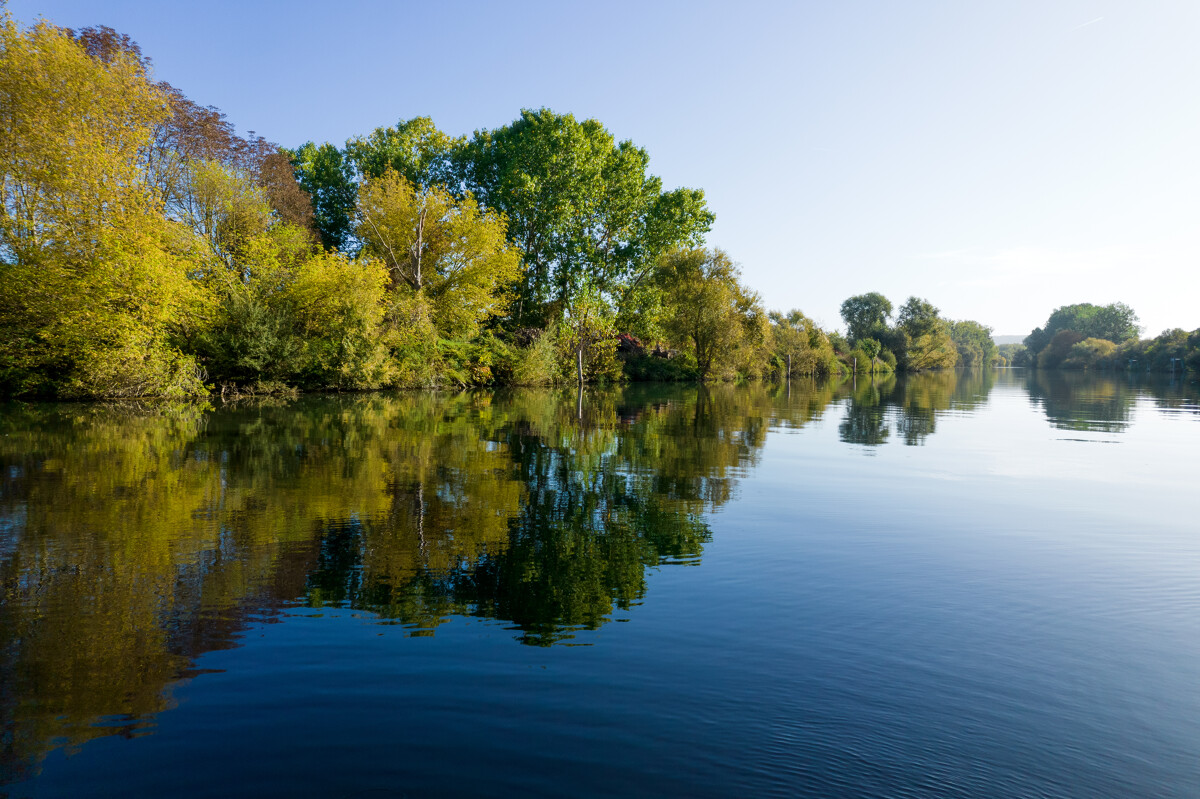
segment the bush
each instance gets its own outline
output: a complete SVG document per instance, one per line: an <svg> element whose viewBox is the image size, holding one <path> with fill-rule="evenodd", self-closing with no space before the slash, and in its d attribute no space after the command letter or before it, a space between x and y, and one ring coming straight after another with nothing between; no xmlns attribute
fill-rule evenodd
<svg viewBox="0 0 1200 799"><path fill-rule="evenodd" d="M695 359L688 354L681 354L668 358L652 354L642 354L629 358L625 363L625 374L630 380L641 381L668 382L694 381L699 379L699 371L695 363Z"/></svg>
<svg viewBox="0 0 1200 799"><path fill-rule="evenodd" d="M1110 366L1112 357L1117 350L1117 345L1110 341L1094 338L1089 338L1072 345L1068 355L1061 363L1061 369L1079 369L1083 370Z"/></svg>

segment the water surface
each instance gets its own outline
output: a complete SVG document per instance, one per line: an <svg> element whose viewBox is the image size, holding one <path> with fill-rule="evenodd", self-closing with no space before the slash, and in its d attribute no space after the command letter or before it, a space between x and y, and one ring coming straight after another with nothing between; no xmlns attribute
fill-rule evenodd
<svg viewBox="0 0 1200 799"><path fill-rule="evenodd" d="M1200 409L1194 383L1003 370L845 383L589 390L356 395L219 405L25 405L0 410L0 791L16 796L384 796L427 795L1195 796L1200 782L1200 528L1193 513L1200 469Z"/></svg>

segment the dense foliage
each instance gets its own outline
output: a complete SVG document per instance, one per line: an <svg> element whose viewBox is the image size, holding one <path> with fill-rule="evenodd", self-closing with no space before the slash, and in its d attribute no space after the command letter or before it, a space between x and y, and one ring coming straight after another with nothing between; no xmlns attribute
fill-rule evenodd
<svg viewBox="0 0 1200 799"><path fill-rule="evenodd" d="M1013 348L1010 360L1011 365L1081 370L1088 369L1109 369L1161 372L1181 372L1185 369L1200 370L1200 329L1189 332L1178 328L1165 331L1153 339L1139 339L1138 319L1133 310L1121 302L1103 306L1083 303L1055 309L1044 327L1033 330L1019 348Z"/></svg>
<svg viewBox="0 0 1200 799"><path fill-rule="evenodd" d="M636 379L710 380L990 366L1003 361L983 324L945 319L927 300L911 296L898 310L878 292L851 297L841 307L848 335L822 330L799 310L768 313L727 253L703 245L714 218L700 189L667 188L650 171L647 151L616 138L599 123L544 109L525 110L509 125L452 138L422 116L336 144L308 142L292 150L237 135L219 111L198 105L151 76L149 61L130 39L104 27L71 32L43 22L23 30L6 13L0 20L0 321L0 393L12 396L107 397L447 385L528 384ZM1026 361L1051 366L1195 364L1196 346L1175 332L1156 345L1136 343L1136 315L1120 303L1061 307L1026 340Z"/></svg>
<svg viewBox="0 0 1200 799"><path fill-rule="evenodd" d="M889 324L894 306L883 294L873 292L848 298L841 306L841 314L847 328L847 340L834 342L838 349L847 353L844 358L854 370L863 372L920 371L943 369L959 365L969 367L990 367L999 363L999 354L991 336L992 329L972 320L954 321L942 317L940 310L925 299L912 296L897 311L895 324Z"/></svg>

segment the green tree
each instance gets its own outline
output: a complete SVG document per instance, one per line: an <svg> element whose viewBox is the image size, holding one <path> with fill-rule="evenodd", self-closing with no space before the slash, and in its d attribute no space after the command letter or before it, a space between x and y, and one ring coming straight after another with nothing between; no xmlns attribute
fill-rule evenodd
<svg viewBox="0 0 1200 799"><path fill-rule="evenodd" d="M1139 331L1137 314L1128 306L1120 302L1102 306L1085 303L1059 307L1052 312L1044 328L1036 328L1023 342L1028 349L1037 354L1047 347L1058 332L1068 329L1080 334L1085 338L1101 338L1118 344L1137 337Z"/></svg>
<svg viewBox="0 0 1200 799"><path fill-rule="evenodd" d="M891 302L880 293L873 292L866 294L853 296L845 300L841 306L841 316L847 327L847 337L852 344L862 338L867 338L886 328L893 310Z"/></svg>
<svg viewBox="0 0 1200 799"><path fill-rule="evenodd" d="M193 277L217 299L209 320L190 342L213 378L257 390L297 385L307 388L372 388L387 383L392 373L380 338L387 273L381 262L352 263L341 253L316 251L306 231L273 216L265 192L244 175L210 161L193 166L188 217L200 248L192 256Z"/></svg>
<svg viewBox="0 0 1200 799"><path fill-rule="evenodd" d="M766 318L758 296L740 284L738 268L722 250L691 249L673 252L662 259L655 278L670 301L664 326L674 344L691 349L696 360L701 380L708 380L719 369L735 363L742 348L761 343L766 331Z"/></svg>
<svg viewBox="0 0 1200 799"><path fill-rule="evenodd" d="M963 320L950 323L950 334L957 348L959 365L970 367L982 366L987 367L993 366L999 357L999 351L992 337L992 329L972 320Z"/></svg>
<svg viewBox="0 0 1200 799"><path fill-rule="evenodd" d="M1074 344L1061 364L1061 368L1086 370L1105 366L1115 353L1117 349L1117 345L1110 341L1103 339L1089 338Z"/></svg>
<svg viewBox="0 0 1200 799"><path fill-rule="evenodd" d="M345 147L345 155L363 178L380 178L390 170L402 176L421 191L437 186L450 191L457 189L459 180L454 165L455 154L465 144L465 137L454 138L438 130L429 117L417 117L410 120L402 120L393 127L379 127L366 136L349 139Z"/></svg>
<svg viewBox="0 0 1200 799"><path fill-rule="evenodd" d="M999 356L1003 361L1003 365L1013 367L1025 367L1034 365L1029 350L1022 344L1016 343L998 345L998 352Z"/></svg>
<svg viewBox="0 0 1200 799"><path fill-rule="evenodd" d="M293 151L283 151L290 159L300 186L310 196L315 227L323 246L328 249L350 250L354 249L353 230L353 216L357 200L357 188L353 162L338 148L329 143L318 145L308 142Z"/></svg>
<svg viewBox="0 0 1200 799"><path fill-rule="evenodd" d="M827 336L813 321L796 308L787 313L773 312L769 313L770 327L769 345L773 357L777 359L777 365L785 379L795 375L813 375L829 373L835 356Z"/></svg>
<svg viewBox="0 0 1200 799"><path fill-rule="evenodd" d="M594 287L586 284L575 297L558 329L561 346L575 367L575 381L582 386L585 379L585 365L592 365L590 373L594 375L606 373L605 366L616 366L611 357L617 344L613 310Z"/></svg>
<svg viewBox="0 0 1200 799"><path fill-rule="evenodd" d="M914 296L908 298L897 314L897 328L905 334L908 343L904 355L904 367L913 371L953 367L957 361L957 349L951 337L949 323L941 317L938 309L926 300Z"/></svg>
<svg viewBox="0 0 1200 799"><path fill-rule="evenodd" d="M477 131L455 159L465 189L471 191L482 205L507 217L509 240L520 250L525 268L513 311L515 324L542 326L561 317L585 283L614 299L619 311L623 296L644 282L660 255L678 246L698 245L713 221L700 190L678 189L664 193L660 179L646 173L649 155L628 141L618 143L597 120L577 121L572 115L543 110L526 110L511 124L492 131Z"/></svg>
<svg viewBox="0 0 1200 799"><path fill-rule="evenodd" d="M1069 354L1074 345L1084 340L1085 336L1080 332L1070 329L1064 329L1058 331L1044 348L1037 354L1037 366L1041 368L1058 368Z"/></svg>

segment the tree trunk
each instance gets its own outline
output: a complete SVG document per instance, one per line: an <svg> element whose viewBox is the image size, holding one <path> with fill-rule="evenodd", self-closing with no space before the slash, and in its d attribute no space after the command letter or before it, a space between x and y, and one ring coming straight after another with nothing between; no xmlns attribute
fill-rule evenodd
<svg viewBox="0 0 1200 799"><path fill-rule="evenodd" d="M420 291L423 282L422 277L423 233L426 214L426 209L422 208L418 215L417 224L417 234L414 257L414 267L416 287Z"/></svg>

